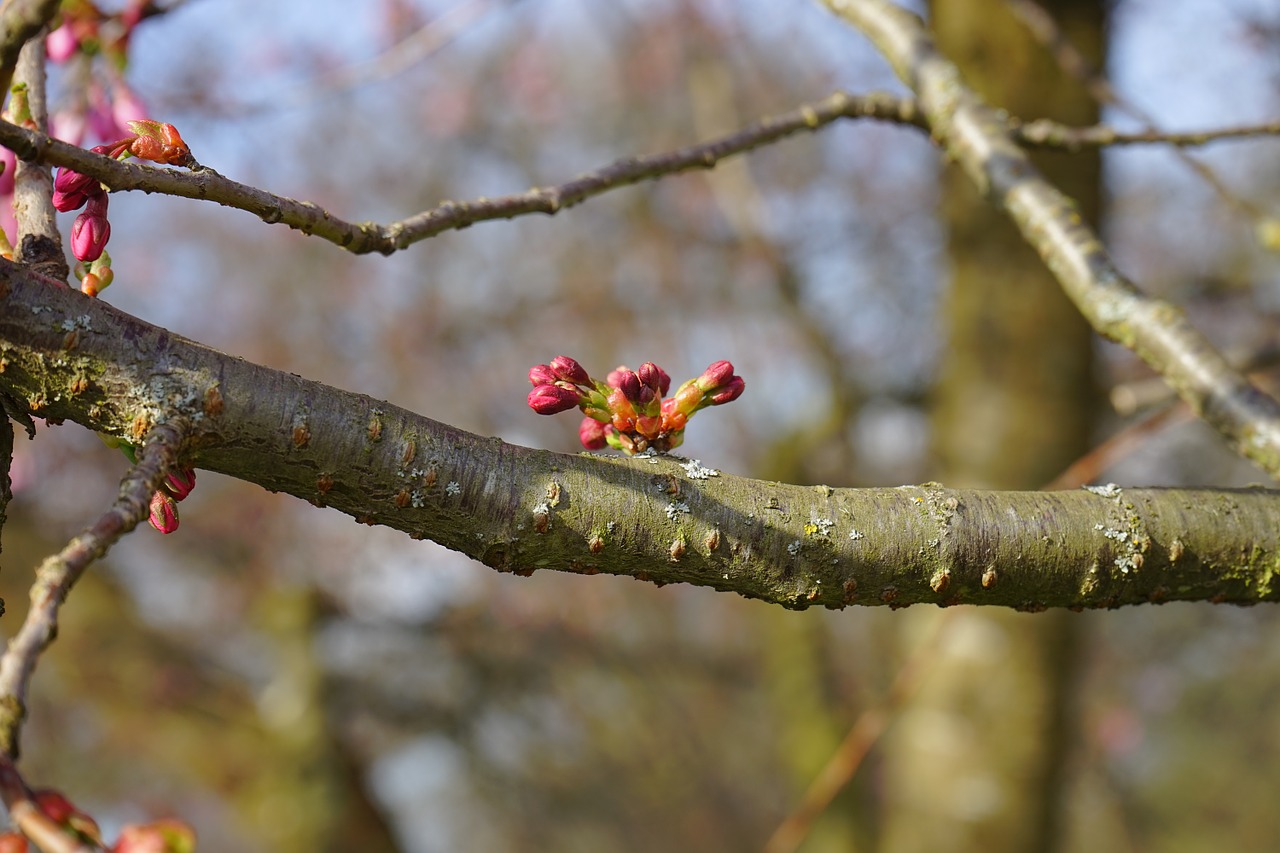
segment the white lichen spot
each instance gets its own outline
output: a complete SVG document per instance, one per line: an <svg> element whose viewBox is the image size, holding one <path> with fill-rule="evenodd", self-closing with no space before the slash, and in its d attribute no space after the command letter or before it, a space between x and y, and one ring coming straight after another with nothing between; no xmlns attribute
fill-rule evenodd
<svg viewBox="0 0 1280 853"><path fill-rule="evenodd" d="M544 501L537 504L533 507L534 516L549 515L551 508L547 502Z"/></svg>
<svg viewBox="0 0 1280 853"><path fill-rule="evenodd" d="M699 460L694 459L688 461L682 466L688 478L697 480L701 480L719 476L719 471L707 467L702 465Z"/></svg>
<svg viewBox="0 0 1280 853"><path fill-rule="evenodd" d="M1110 498L1119 496L1123 490L1116 483L1109 483L1102 486L1083 486L1085 490L1097 495Z"/></svg>
<svg viewBox="0 0 1280 853"><path fill-rule="evenodd" d="M802 543L800 540L796 540L787 545L787 552L794 557L800 554L802 547Z"/></svg>
<svg viewBox="0 0 1280 853"><path fill-rule="evenodd" d="M452 496L460 495L461 491L461 487L459 483L455 481L450 481L446 486L445 491L447 495Z"/></svg>
<svg viewBox="0 0 1280 853"><path fill-rule="evenodd" d="M411 494L411 506L414 508L423 508L426 504L426 494L424 490L420 489L416 489Z"/></svg>
<svg viewBox="0 0 1280 853"><path fill-rule="evenodd" d="M635 455L634 458L641 459L646 459L651 464L658 464L658 452L652 448L650 448L640 453Z"/></svg>
<svg viewBox="0 0 1280 853"><path fill-rule="evenodd" d="M849 538L854 541L863 539L865 534L853 528L850 533Z"/></svg>
<svg viewBox="0 0 1280 853"><path fill-rule="evenodd" d="M70 332L76 329L76 321L70 318L67 318L62 321L60 328L64 331Z"/></svg>
<svg viewBox="0 0 1280 853"><path fill-rule="evenodd" d="M616 526L616 522L610 521L606 525L606 531L611 534L614 532Z"/></svg>
<svg viewBox="0 0 1280 853"><path fill-rule="evenodd" d="M690 514L691 510L687 503L680 501L671 501L664 510L668 518L673 521L677 521L682 515Z"/></svg>
<svg viewBox="0 0 1280 853"><path fill-rule="evenodd" d="M834 519L822 517L812 517L809 523L804 526L805 535L824 537L829 537L835 525Z"/></svg>

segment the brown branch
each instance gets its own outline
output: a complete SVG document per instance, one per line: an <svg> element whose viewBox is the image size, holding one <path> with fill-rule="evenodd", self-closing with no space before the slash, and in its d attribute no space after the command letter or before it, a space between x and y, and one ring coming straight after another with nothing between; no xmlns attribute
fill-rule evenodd
<svg viewBox="0 0 1280 853"><path fill-rule="evenodd" d="M1085 127L1072 127L1045 118L1022 123L1013 117L1010 121L1010 130L1021 143L1030 147L1058 148L1074 151L1095 147L1155 144L1183 147L1203 146L1214 142L1246 139L1267 136L1280 135L1280 121L1251 125L1187 132L1163 132L1153 129L1137 132L1123 132L1104 124Z"/></svg>
<svg viewBox="0 0 1280 853"><path fill-rule="evenodd" d="M198 167L188 173L117 161L8 123L0 123L0 142L24 159L66 167L96 177L113 190L139 190L210 201L249 212L269 223L279 223L326 240L357 254L377 252L387 255L446 231L464 228L482 221L505 219L532 213L552 214L612 189L684 171L713 168L721 160L774 142L803 131L812 131L843 118L871 118L915 125L921 121L914 102L879 93L858 97L840 93L776 117L763 119L735 133L706 142L652 156L623 159L559 185L496 198L462 202L445 201L437 207L389 224L346 222L313 203L280 196L227 179L210 168Z"/></svg>
<svg viewBox="0 0 1280 853"><path fill-rule="evenodd" d="M137 464L130 467L122 480L118 496L109 509L92 525L74 538L56 554L49 557L38 567L31 591L31 607L21 627L8 643L0 662L0 752L12 757L17 757L20 725L25 714L26 691L38 658L56 635L58 612L68 593L90 563L102 557L115 542L149 516L149 500L168 470L174 466L185 437L184 430L172 423L153 427L140 450Z"/></svg>
<svg viewBox="0 0 1280 853"><path fill-rule="evenodd" d="M1275 477L1280 477L1280 405L1235 370L1174 304L1144 295L1121 273L1095 233L1084 223L1071 199L1047 182L1009 132L1005 118L985 104L964 84L956 66L939 53L918 17L885 0L824 0L832 10L863 31L888 60L900 77L916 92L935 138L962 167L983 193L1008 214L1097 332L1130 348L1167 380L1198 415L1221 433L1236 450Z"/></svg>
<svg viewBox="0 0 1280 853"><path fill-rule="evenodd" d="M231 476L442 544L500 571L527 574L542 568L586 574L613 573L656 583L690 583L792 607L976 603L1023 609L1105 607L1174 599L1249 603L1279 599L1280 493L1263 490L1165 490L1108 488L1051 493L954 490L935 484L876 489L834 489L760 481L700 470L675 457L618 458L548 453L470 434L387 403L244 361L195 343L5 262L0 262L0 391L44 417L73 420L92 429L138 442L158 418L191 423L189 464ZM699 416L710 430L717 412Z"/></svg>

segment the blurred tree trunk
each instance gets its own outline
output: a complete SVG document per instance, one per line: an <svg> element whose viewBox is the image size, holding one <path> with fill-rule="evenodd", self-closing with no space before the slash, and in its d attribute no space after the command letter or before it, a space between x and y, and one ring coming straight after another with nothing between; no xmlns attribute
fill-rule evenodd
<svg viewBox="0 0 1280 853"><path fill-rule="evenodd" d="M1059 842L1071 684L1080 617L1069 613L1017 614L965 608L946 612L910 611L900 625L906 645L914 645L938 618L952 619L942 649L914 700L905 709L885 743L885 811L881 848L886 851L1046 851ZM957 169L949 169L943 184L943 214L949 233L950 291L944 306L945 353L934 396L933 424L938 479L950 486L1036 489L1088 448L1095 401L1089 331L1038 258ZM1096 123L1099 109L1081 85L1067 77L1001 0L949 0L930 4L939 48L958 63L968 80L988 102L1026 119L1044 116L1075 124ZM1096 224L1100 205L1100 158L1094 153L1040 160L1050 179L1079 202L1082 214ZM1078 48L1099 64L1104 40L1103 3L1048 0L1043 4Z"/></svg>

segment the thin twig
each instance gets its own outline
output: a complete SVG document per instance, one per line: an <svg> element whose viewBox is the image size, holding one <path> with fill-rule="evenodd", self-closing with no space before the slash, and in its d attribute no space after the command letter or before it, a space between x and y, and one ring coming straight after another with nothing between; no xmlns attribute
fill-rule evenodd
<svg viewBox="0 0 1280 853"><path fill-rule="evenodd" d="M1063 70L1081 82L1099 103L1116 107L1142 123L1146 132L1159 135L1161 131L1154 117L1121 95L1106 78L1073 44L1050 13L1034 0L1006 0L1008 7L1053 56ZM1265 218L1265 213L1258 206L1233 193L1210 166L1198 160L1180 148L1175 148L1174 153L1218 194L1223 201L1253 219Z"/></svg>
<svg viewBox="0 0 1280 853"><path fill-rule="evenodd" d="M1020 142L1030 147L1060 148L1072 151L1096 147L1159 144L1181 147L1203 146L1214 142L1280 135L1280 121L1191 132L1160 132L1153 129L1137 132L1123 132L1105 124L1086 127L1074 127L1046 119L1039 119L1023 123L1011 118L1012 131Z"/></svg>
<svg viewBox="0 0 1280 853"><path fill-rule="evenodd" d="M30 789L8 756L0 753L0 798L8 811L11 822L29 839L37 844L44 853L92 853L103 850L99 846L82 843L42 811L34 801Z"/></svg>
<svg viewBox="0 0 1280 853"><path fill-rule="evenodd" d="M295 229L325 239L356 254L378 252L387 255L445 231L464 228L475 223L533 213L552 214L612 189L692 169L710 169L727 157L757 148L802 131L813 131L840 119L862 117L918 125L922 122L914 101L876 93L860 97L837 93L821 101L755 123L735 133L706 142L651 156L623 159L557 186L538 188L505 197L464 202L446 201L434 208L390 224L346 222L313 203L280 196L227 179L210 168L198 167L187 173L114 160L8 123L0 123L0 143L16 152L20 158L66 167L96 177L113 190L140 190L211 201L252 213L269 223L283 223Z"/></svg>
<svg viewBox="0 0 1280 853"><path fill-rule="evenodd" d="M798 848L808 835L814 822L849 783L873 745L878 741L901 707L912 697L935 662L935 655L953 618L954 611L946 611L935 621L929 635L912 653L899 670L886 695L875 705L863 711L823 768L813 780L799 803L777 828L763 847L764 853L790 853Z"/></svg>
<svg viewBox="0 0 1280 853"><path fill-rule="evenodd" d="M20 726L25 712L26 691L38 658L56 634L58 612L68 593L90 563L103 556L118 539L148 517L150 497L166 474L175 464L185 437L184 431L171 423L154 427L138 455L138 462L125 474L117 497L110 508L91 526L75 537L59 552L45 559L38 569L30 592L31 606L25 620L0 657L0 752L16 758Z"/></svg>
<svg viewBox="0 0 1280 853"><path fill-rule="evenodd" d="M19 161L15 172L14 209L18 225L14 243L17 261L28 264L44 275L64 281L70 276L70 269L63 253L52 200L53 184L49 166L27 161ZM14 79L15 83L25 85L25 95L35 129L43 132L47 130L45 47L44 38L34 38L25 45L20 53Z"/></svg>

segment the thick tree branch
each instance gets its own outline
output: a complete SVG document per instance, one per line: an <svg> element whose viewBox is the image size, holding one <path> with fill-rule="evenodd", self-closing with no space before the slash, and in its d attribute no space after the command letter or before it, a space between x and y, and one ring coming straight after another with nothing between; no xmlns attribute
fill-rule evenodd
<svg viewBox="0 0 1280 853"><path fill-rule="evenodd" d="M28 41L36 36L52 19L60 7L60 0L4 0L0 10L0 100L7 96L21 49Z"/></svg>
<svg viewBox="0 0 1280 853"><path fill-rule="evenodd" d="M38 567L31 591L31 607L21 627L8 643L0 662L0 752L16 758L19 730L25 711L26 690L37 659L56 635L58 612L69 591L90 563L99 558L122 536L148 517L150 496L156 490L167 471L174 466L184 438L184 432L172 422L149 428L137 461L122 480L118 496L111 506L95 523L73 539L58 553L49 557Z"/></svg>
<svg viewBox="0 0 1280 853"><path fill-rule="evenodd" d="M211 201L255 214L268 223L279 223L331 242L356 254L378 252L387 255L448 230L460 229L482 221L504 219L531 213L552 214L612 189L683 171L713 168L720 160L773 142L802 131L812 131L841 118L862 117L909 123L919 120L913 102L879 94L856 97L840 93L775 118L767 118L733 134L692 146L646 157L622 159L563 184L498 198L459 202L446 201L434 208L387 225L369 222L353 223L342 220L315 204L279 196L228 179L203 166L187 173L116 161L8 123L0 122L0 144L12 149L23 159L69 167L95 177L113 190L140 190Z"/></svg>
<svg viewBox="0 0 1280 853"><path fill-rule="evenodd" d="M965 86L955 66L939 53L918 17L885 0L823 0L833 11L864 32L918 97L935 138L966 171L979 188L1008 213L1026 239L1038 252L1091 325L1101 334L1132 349L1167 380L1193 410L1226 437L1233 447L1275 477L1280 477L1280 406L1239 372L1191 325L1177 306L1142 294L1118 269L1095 233L1083 222L1073 202L1044 179L1012 137L1005 119Z"/></svg>
<svg viewBox="0 0 1280 853"><path fill-rule="evenodd" d="M49 168L41 164L19 160L16 169L14 189L14 208L19 230L15 238L16 260L32 265L35 270L56 279L66 280L71 272L63 252L52 201L53 183ZM14 82L25 86L25 96L36 129L43 131L47 129L46 72L45 65L46 53L43 39L32 39L21 49Z"/></svg>
<svg viewBox="0 0 1280 853"><path fill-rule="evenodd" d="M1050 606L1097 607L1185 598L1247 603L1280 598L1280 494L1260 489L1200 491L1114 489L1049 493L1007 493L951 490L935 485L859 490L795 486L706 473L673 457L607 458L549 453L475 436L389 404L236 359L194 343L7 263L0 263L0 389L46 418L61 418L138 442L159 423L182 417L192 422L191 463L340 510L365 523L386 525L440 543L502 571L527 574L539 568L628 575L657 583L686 582L798 608L856 604L983 603L1035 610Z"/></svg>

